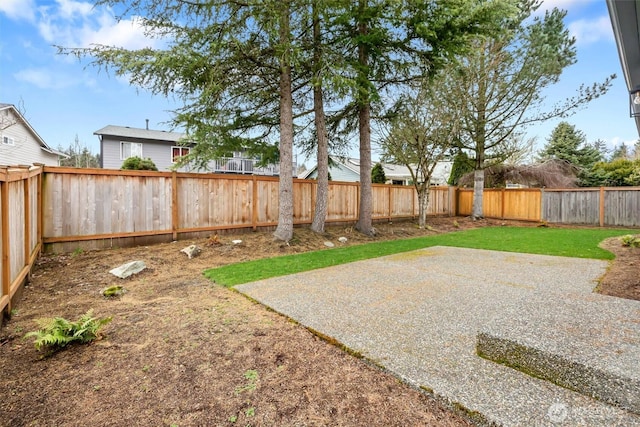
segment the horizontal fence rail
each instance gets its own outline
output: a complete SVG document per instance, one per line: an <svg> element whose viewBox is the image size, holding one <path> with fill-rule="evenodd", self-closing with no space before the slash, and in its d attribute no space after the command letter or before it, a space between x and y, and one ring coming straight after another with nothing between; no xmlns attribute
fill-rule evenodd
<svg viewBox="0 0 640 427"><path fill-rule="evenodd" d="M42 167L26 167L0 168L0 233L1 237L0 252L0 313L11 311L12 301L27 279L33 265L40 251L41 233L41 185Z"/></svg>

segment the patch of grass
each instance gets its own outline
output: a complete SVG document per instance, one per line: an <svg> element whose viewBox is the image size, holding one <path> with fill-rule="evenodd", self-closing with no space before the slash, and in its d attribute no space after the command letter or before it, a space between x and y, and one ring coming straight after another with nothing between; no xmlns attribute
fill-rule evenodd
<svg viewBox="0 0 640 427"><path fill-rule="evenodd" d="M475 229L410 239L378 242L355 246L316 251L233 264L204 271L205 276L218 284L229 287L244 283L362 260L436 246L449 246L537 254L610 260L614 258L613 254L598 247L599 242L607 238L628 234L634 230L626 229L564 228L516 227L486 227Z"/></svg>

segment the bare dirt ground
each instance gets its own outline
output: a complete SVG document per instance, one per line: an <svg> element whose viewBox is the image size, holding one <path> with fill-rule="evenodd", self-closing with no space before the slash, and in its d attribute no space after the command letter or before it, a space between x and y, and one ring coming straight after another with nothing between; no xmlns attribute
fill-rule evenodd
<svg viewBox="0 0 640 427"><path fill-rule="evenodd" d="M246 260L326 248L323 242L346 236L351 245L513 222L485 220L475 222L462 218L430 218L431 230L420 230L411 223L377 224L378 236L369 239L347 227L330 227L322 237L306 229L297 229L290 245L274 243L269 232L220 235L218 245L206 239L148 246L41 257L13 315L0 330L0 426L420 426L468 426L472 424L391 375L322 340L304 328L232 291L211 283L202 276L203 269ZM98 317L111 316L114 320L103 328L103 338L89 345L73 345L44 359L30 341L21 339L26 332L35 329L36 318L60 316L74 321L91 308ZM602 244L618 256L602 283L602 292L640 299L638 272L640 249L623 248L613 239ZM126 280L116 279L109 270L131 260L144 260L149 269ZM104 298L100 290L121 283L129 291L120 297ZM204 249L199 257L189 260L179 250L193 242ZM230 243L241 238L242 244Z"/></svg>

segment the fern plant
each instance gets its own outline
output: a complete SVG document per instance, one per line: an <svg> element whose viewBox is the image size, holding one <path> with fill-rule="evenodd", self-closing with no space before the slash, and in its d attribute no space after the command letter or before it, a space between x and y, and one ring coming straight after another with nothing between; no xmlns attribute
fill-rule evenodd
<svg viewBox="0 0 640 427"><path fill-rule="evenodd" d="M40 327L38 330L29 332L23 338L35 337L34 343L35 347L38 351L44 347L53 350L60 349L73 342L87 343L96 339L100 328L111 321L112 317L100 318L93 317L93 310L90 310L80 318L77 322L72 322L61 317L35 320Z"/></svg>
<svg viewBox="0 0 640 427"><path fill-rule="evenodd" d="M624 235L619 238L622 244L622 246L629 247L640 247L640 237L636 237L632 235Z"/></svg>

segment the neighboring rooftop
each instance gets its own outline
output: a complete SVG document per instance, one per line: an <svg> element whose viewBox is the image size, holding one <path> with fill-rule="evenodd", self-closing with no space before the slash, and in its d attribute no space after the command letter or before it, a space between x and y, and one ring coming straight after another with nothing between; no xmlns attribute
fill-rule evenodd
<svg viewBox="0 0 640 427"><path fill-rule="evenodd" d="M95 135L103 136L104 135L112 136L161 141L167 141L176 142L182 139L186 134L175 132L137 128L122 126L108 125L94 132Z"/></svg>

